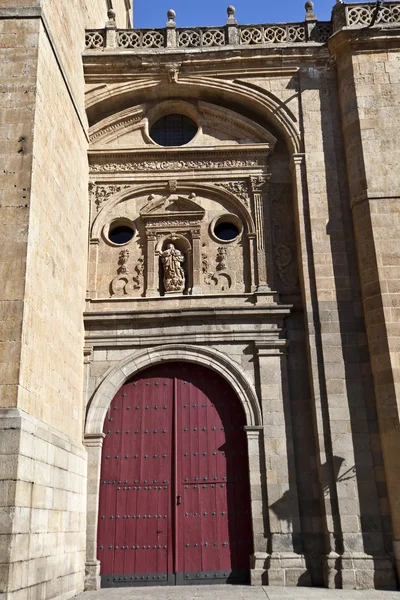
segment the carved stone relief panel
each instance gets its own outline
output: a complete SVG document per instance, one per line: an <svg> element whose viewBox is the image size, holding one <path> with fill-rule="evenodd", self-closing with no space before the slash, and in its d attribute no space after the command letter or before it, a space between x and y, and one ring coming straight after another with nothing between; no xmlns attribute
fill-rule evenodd
<svg viewBox="0 0 400 600"><path fill-rule="evenodd" d="M279 291L287 293L297 293L299 290L299 280L297 254L296 236L292 195L292 186L287 183L272 183L270 189L273 252L275 269L275 277L276 287Z"/></svg>
<svg viewBox="0 0 400 600"><path fill-rule="evenodd" d="M155 297L159 296L237 293L244 293L248 288L249 254L245 232L245 220L225 196L181 192L174 180L166 183L165 192L141 197L130 197L99 212L101 234L98 244L96 274L96 297L103 298ZM113 227L121 224L123 230L126 224L134 231L129 241L113 241L111 234ZM212 223L235 228L233 239L224 239L224 233L218 233L211 227Z"/></svg>

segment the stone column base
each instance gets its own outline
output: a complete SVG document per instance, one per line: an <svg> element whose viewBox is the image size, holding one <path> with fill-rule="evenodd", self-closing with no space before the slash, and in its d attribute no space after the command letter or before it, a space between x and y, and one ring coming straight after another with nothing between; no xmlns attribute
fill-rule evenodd
<svg viewBox="0 0 400 600"><path fill-rule="evenodd" d="M255 553L251 558L251 585L256 586L266 585L269 586L286 586L290 587L305 586L311 587L312 583L310 575L307 569L305 559L303 555L287 552L281 552L270 555L266 553Z"/></svg>
<svg viewBox="0 0 400 600"><path fill-rule="evenodd" d="M85 591L95 591L99 590L101 586L100 569L100 561L96 560L94 561L87 561L85 565Z"/></svg>
<svg viewBox="0 0 400 600"><path fill-rule="evenodd" d="M333 589L380 589L395 590L397 588L394 570L392 562L387 556L374 557L363 553L345 553L340 555L332 551L325 559L324 572L324 578L326 587Z"/></svg>

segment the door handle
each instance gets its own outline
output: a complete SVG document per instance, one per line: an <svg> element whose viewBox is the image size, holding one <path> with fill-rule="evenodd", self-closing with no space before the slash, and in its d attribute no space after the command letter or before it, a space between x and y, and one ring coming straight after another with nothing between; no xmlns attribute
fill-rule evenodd
<svg viewBox="0 0 400 600"><path fill-rule="evenodd" d="M177 497L177 505L180 505L182 502L182 496L180 493Z"/></svg>

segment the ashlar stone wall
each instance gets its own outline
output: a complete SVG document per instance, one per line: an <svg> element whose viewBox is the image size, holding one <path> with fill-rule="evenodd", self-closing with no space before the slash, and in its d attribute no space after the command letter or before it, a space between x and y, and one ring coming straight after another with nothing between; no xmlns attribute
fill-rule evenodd
<svg viewBox="0 0 400 600"><path fill-rule="evenodd" d="M103 1L61 3L0 1L1 54L1 140L0 263L2 267L0 354L1 373L0 426L0 596L10 599L71 597L83 589L84 581L86 510L86 452L82 447L83 311L85 293L88 214L87 132L83 100L83 77L80 57L86 17L101 26L107 17Z"/></svg>
<svg viewBox="0 0 400 600"><path fill-rule="evenodd" d="M383 483L383 469L386 473L393 526L394 547L398 568L400 564L400 539L399 486L400 461L399 414L399 254L398 249L400 200L398 171L399 153L399 133L398 118L400 83L398 70L400 57L398 31L393 29L390 41L385 39L383 30L379 27L368 29L357 41L353 32L340 32L331 40L331 50L336 56L338 72L339 93L349 181L350 201L356 238L366 328L377 403L377 410L384 460L376 465L381 487ZM381 498L382 511L387 523L388 506Z"/></svg>

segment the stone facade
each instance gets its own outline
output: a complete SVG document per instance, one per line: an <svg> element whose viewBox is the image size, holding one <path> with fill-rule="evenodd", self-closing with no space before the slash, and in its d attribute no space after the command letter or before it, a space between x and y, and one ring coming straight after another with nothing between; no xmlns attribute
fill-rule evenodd
<svg viewBox="0 0 400 600"><path fill-rule="evenodd" d="M398 227L399 213L398 140L400 4L335 4L331 22L319 22L309 1L302 24L241 26L231 6L225 27L180 29L171 10L164 30L126 29L131 17L127 1L88 0L67 3L0 0L2 71L1 164L2 276L0 370L0 599L70 598L81 590L98 588L97 527L104 418L114 395L128 379L148 366L167 361L187 361L214 369L234 387L246 414L254 547L250 560L252 585L311 585L344 588L395 588L400 566L400 447L398 395ZM173 145L155 143L154 124L168 115L180 115L196 126L191 140Z"/></svg>

